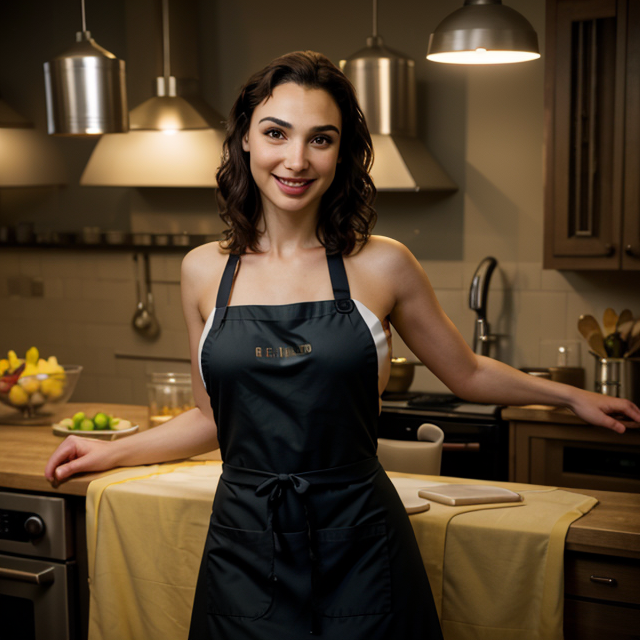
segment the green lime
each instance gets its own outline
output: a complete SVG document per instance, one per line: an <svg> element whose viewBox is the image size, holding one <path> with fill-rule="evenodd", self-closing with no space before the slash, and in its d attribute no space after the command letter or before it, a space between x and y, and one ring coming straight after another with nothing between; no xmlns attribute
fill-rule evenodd
<svg viewBox="0 0 640 640"><path fill-rule="evenodd" d="M94 430L94 424L92 420L87 418L86 418L81 421L79 428L81 430L87 431Z"/></svg>
<svg viewBox="0 0 640 640"><path fill-rule="evenodd" d="M97 430L104 430L109 429L110 421L109 416L102 412L98 412L94 417L93 422Z"/></svg>
<svg viewBox="0 0 640 640"><path fill-rule="evenodd" d="M86 417L85 413L83 412L79 412L74 415L72 419L73 423L73 429L79 429L82 422Z"/></svg>
<svg viewBox="0 0 640 640"><path fill-rule="evenodd" d="M119 422L120 422L120 418L109 416L109 429L115 429Z"/></svg>

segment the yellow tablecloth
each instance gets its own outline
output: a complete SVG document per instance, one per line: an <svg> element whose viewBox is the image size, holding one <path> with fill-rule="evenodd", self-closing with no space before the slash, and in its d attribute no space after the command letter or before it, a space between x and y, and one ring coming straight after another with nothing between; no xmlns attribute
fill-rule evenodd
<svg viewBox="0 0 640 640"><path fill-rule="evenodd" d="M430 511L410 516L430 580L446 640L562 640L563 578L564 541L569 524L596 505L596 499L547 487L490 482L523 493L524 503L454 507L432 503ZM220 462L197 462L131 468L90 483L87 498L87 528L90 588L90 640L181 640L186 638L201 554L207 533L212 499L222 467ZM427 476L411 476L427 481L469 483L475 481Z"/></svg>

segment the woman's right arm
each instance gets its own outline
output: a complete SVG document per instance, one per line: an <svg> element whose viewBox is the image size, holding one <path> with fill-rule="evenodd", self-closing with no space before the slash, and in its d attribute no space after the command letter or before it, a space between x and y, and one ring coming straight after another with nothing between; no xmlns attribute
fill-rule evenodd
<svg viewBox="0 0 640 640"><path fill-rule="evenodd" d="M200 337L205 325L199 305L203 295L210 300L216 292L206 291L217 271L202 254L203 246L186 255L182 265L181 287L183 310L188 330L191 360L192 385L196 408L181 414L159 426L119 440L105 442L71 435L65 439L51 456L45 468L45 478L55 486L77 473L102 471L121 466L134 466L182 459L208 452L218 448L217 431L207 392L201 379L198 362L198 352Z"/></svg>

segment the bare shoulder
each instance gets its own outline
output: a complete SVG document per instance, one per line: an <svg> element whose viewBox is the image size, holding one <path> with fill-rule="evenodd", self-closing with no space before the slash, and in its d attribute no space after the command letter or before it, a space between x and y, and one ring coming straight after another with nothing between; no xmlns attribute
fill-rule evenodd
<svg viewBox="0 0 640 640"><path fill-rule="evenodd" d="M219 242L213 242L196 247L186 254L182 262L181 271L181 290L185 315L192 314L196 319L199 314L201 319L206 319L213 308L218 288L229 254L220 246Z"/></svg>
<svg viewBox="0 0 640 640"><path fill-rule="evenodd" d="M182 262L181 272L183 283L204 282L221 275L228 258L228 253L221 247L219 242L211 242L197 247L188 252L185 256Z"/></svg>
<svg viewBox="0 0 640 640"><path fill-rule="evenodd" d="M354 267L359 268L372 269L379 273L385 273L391 276L397 276L415 269L418 264L414 256L404 244L389 237L373 235L363 247L349 256L348 260L352 262Z"/></svg>

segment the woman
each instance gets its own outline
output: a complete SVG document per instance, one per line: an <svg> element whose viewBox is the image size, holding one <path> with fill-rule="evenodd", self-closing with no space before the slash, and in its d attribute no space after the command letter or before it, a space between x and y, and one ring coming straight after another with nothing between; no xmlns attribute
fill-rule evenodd
<svg viewBox="0 0 640 640"><path fill-rule="evenodd" d="M220 447L225 467L217 490L195 595L190 640L298 640L310 633L332 640L442 638L429 586L409 521L395 490L375 458L379 396L389 377L388 325L390 321L414 353L457 395L473 401L511 405L541 403L567 406L586 421L623 433L625 427L609 414L618 412L640 422L640 412L634 404L528 376L492 359L474 355L439 306L424 271L406 248L391 239L369 236L375 217L371 204L376 192L368 174L372 160L371 140L350 83L326 57L310 51L279 57L247 82L231 111L223 163L218 172L223 216L229 227L225 241L195 248L184 259L182 271L183 306L189 333L196 408L164 425L123 440L106 443L68 437L46 465L45 476L55 484L75 473L184 458Z"/></svg>

